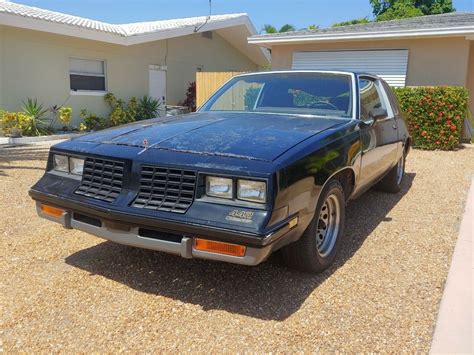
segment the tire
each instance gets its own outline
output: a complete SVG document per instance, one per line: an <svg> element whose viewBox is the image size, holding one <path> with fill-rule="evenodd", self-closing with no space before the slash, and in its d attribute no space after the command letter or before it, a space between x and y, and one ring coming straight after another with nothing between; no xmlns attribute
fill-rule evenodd
<svg viewBox="0 0 474 355"><path fill-rule="evenodd" d="M398 162L381 181L376 184L376 189L386 192L393 193L397 193L400 191L402 182L403 182L403 178L405 174L405 154L402 154L402 156Z"/></svg>
<svg viewBox="0 0 474 355"><path fill-rule="evenodd" d="M339 181L331 179L321 192L318 202L314 218L299 240L286 246L282 250L283 257L287 266L301 271L313 273L321 272L326 269L333 263L342 238L345 216L345 198L343 189Z"/></svg>

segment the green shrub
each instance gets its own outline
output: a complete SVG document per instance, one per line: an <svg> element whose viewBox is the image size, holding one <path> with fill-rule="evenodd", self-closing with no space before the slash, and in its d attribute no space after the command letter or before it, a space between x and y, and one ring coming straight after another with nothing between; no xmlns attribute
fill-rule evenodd
<svg viewBox="0 0 474 355"><path fill-rule="evenodd" d="M22 134L28 136L33 136L46 135L52 133L52 130L49 126L50 119L48 117L49 110L44 108L43 104L40 103L35 99L28 98L27 101L23 101L22 111L30 118L26 121L28 126L22 128Z"/></svg>
<svg viewBox="0 0 474 355"><path fill-rule="evenodd" d="M0 127L3 134L8 135L16 136L20 136L24 134L23 131L27 132L29 127L31 126L31 117L22 112L12 112L2 111L0 118Z"/></svg>
<svg viewBox="0 0 474 355"><path fill-rule="evenodd" d="M454 87L441 86L437 87L413 87L395 88L394 91L397 97L413 140L413 147L423 149L432 150L436 149L447 150L455 149L459 146L460 140L460 135L464 118L466 117L468 104L468 93L466 89L461 87Z"/></svg>
<svg viewBox="0 0 474 355"><path fill-rule="evenodd" d="M157 117L158 111L161 104L160 101L145 95L139 100L135 97L131 97L127 104L123 99L119 99L112 93L108 93L104 96L104 100L110 107L111 111L108 118L103 118L85 109L80 111L80 116L83 121L79 127L80 131L100 130L105 128L117 126L143 119L148 119Z"/></svg>
<svg viewBox="0 0 474 355"><path fill-rule="evenodd" d="M116 98L114 94L109 93L104 96L104 100L108 103L112 110L109 116L110 126L116 126L128 123L135 122L137 118L138 108L138 100L133 96L129 101L127 105L124 100Z"/></svg>
<svg viewBox="0 0 474 355"><path fill-rule="evenodd" d="M79 130L82 131L94 131L104 129L108 127L109 126L108 121L104 118L100 117L93 113L84 109L82 110L81 110L79 115L83 121L79 126Z"/></svg>
<svg viewBox="0 0 474 355"><path fill-rule="evenodd" d="M63 106L58 109L58 114L57 114L59 121L60 121L67 126L69 126L71 121L72 113L72 109L71 107L67 107Z"/></svg>
<svg viewBox="0 0 474 355"><path fill-rule="evenodd" d="M159 109L161 105L161 104L160 100L151 97L147 95L145 95L140 99L139 103L137 116L137 120L151 119L157 117L159 113Z"/></svg>

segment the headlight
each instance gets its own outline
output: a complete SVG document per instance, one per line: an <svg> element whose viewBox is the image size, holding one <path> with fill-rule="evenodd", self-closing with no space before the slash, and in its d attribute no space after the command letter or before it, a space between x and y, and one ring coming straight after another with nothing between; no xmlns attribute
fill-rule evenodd
<svg viewBox="0 0 474 355"><path fill-rule="evenodd" d="M54 168L55 170L64 172L68 173L69 171L69 161L67 156L55 154L54 157Z"/></svg>
<svg viewBox="0 0 474 355"><path fill-rule="evenodd" d="M232 199L233 197L233 180L229 178L213 177L208 176L206 179L206 194L210 196L223 198Z"/></svg>
<svg viewBox="0 0 474 355"><path fill-rule="evenodd" d="M237 199L248 201L260 203L266 203L266 182L256 181L240 180L239 178L237 186Z"/></svg>
<svg viewBox="0 0 474 355"><path fill-rule="evenodd" d="M69 160L69 165L70 173L76 175L82 175L83 172L84 160L79 158L70 157Z"/></svg>

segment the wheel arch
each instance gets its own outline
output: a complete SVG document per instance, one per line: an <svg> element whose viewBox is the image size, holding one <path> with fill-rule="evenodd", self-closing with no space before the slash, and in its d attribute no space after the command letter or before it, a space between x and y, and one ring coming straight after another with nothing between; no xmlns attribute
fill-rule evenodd
<svg viewBox="0 0 474 355"><path fill-rule="evenodd" d="M331 180L338 180L343 188L346 201L350 198L355 187L355 179L356 175L353 167L347 166L336 171L329 176L325 181L321 188L321 192ZM319 200L319 195L318 198Z"/></svg>

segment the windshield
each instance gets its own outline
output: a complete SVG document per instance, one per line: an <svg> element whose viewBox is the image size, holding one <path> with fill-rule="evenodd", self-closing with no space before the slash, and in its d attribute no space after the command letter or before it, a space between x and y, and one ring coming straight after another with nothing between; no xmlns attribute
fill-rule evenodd
<svg viewBox="0 0 474 355"><path fill-rule="evenodd" d="M208 102L199 111L233 111L256 112L287 113L337 117L352 117L352 75L346 74L307 72L296 72L294 73L276 73L247 75L236 77L231 80L214 94Z"/></svg>

